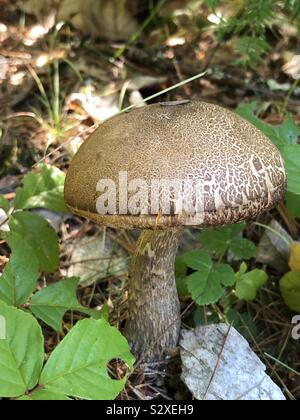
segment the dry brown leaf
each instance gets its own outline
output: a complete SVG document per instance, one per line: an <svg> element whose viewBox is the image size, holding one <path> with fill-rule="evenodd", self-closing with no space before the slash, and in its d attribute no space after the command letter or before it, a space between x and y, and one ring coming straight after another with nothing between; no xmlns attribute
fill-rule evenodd
<svg viewBox="0 0 300 420"><path fill-rule="evenodd" d="M138 28L138 23L134 16L135 11L138 10L138 0L85 0L83 3L82 0L65 0L61 1L53 0L46 0L42 2L35 0L28 0L22 8L28 13L33 14L39 18L45 17L55 10L56 14L56 20L69 22L75 27L84 33L89 35L102 37L113 40L124 39L128 39Z"/></svg>

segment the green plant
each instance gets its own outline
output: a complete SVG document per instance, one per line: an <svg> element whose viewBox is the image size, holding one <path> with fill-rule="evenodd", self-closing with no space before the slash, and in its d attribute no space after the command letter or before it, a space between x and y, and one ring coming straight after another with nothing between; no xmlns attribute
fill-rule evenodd
<svg viewBox="0 0 300 420"><path fill-rule="evenodd" d="M242 236L245 225L241 224L202 232L200 237L202 245L201 249L191 251L184 255L177 258L176 270L178 293L183 297L189 296L200 306L214 304L221 301L226 295L233 296L237 299L248 301L255 299L260 288L266 284L268 276L264 270L256 269L248 271L247 264L242 260L248 260L256 256L256 248L254 244ZM300 146L298 142L300 130L290 115L288 115L282 125L272 126L259 119L256 112L257 106L255 102L241 105L237 108L237 113L260 129L279 149L284 159L288 178L287 206L293 216L299 217L300 201ZM290 263L291 271L285 274L280 283L280 287L283 298L288 306L295 311L300 311L299 302L300 280L299 276L300 264L296 265L294 261ZM223 259L228 255L228 251L235 266L238 261L242 261L236 271ZM295 244L292 248L292 255L300 254L299 249ZM224 310L225 317L233 309L230 303ZM199 307L195 315L199 322ZM237 313L232 321L237 322ZM213 310L212 315L214 320L216 315ZM231 317L227 318L227 322Z"/></svg>
<svg viewBox="0 0 300 420"><path fill-rule="evenodd" d="M47 148L54 142L65 137L66 132L70 129L74 127L74 122L65 115L64 116L65 93L61 90L60 60L54 60L52 64L48 68L48 81L49 85L48 87L44 86L43 81L33 67L28 67L30 73L37 87L39 94L35 96L42 106L42 110L46 112L46 119L43 115L43 112L33 106L34 119L41 125L48 135L48 139ZM69 60L65 59L64 61L73 71L81 81L81 77L73 65Z"/></svg>
<svg viewBox="0 0 300 420"><path fill-rule="evenodd" d="M256 110L257 110L257 104L253 101L252 103L240 105L237 109L237 113L246 119L258 128L277 146L281 153L285 162L286 169L288 177L288 192L289 194L288 205L293 208L295 214L295 202L299 204L300 188L299 178L300 176L300 146L298 142L300 130L290 115L287 116L283 124L273 126L266 123L258 118ZM299 209L296 215L298 216Z"/></svg>
<svg viewBox="0 0 300 420"><path fill-rule="evenodd" d="M79 278L63 279L37 291L38 281L41 275L55 272L59 265L59 242L57 233L46 220L34 212L33 208L46 208L55 211L66 212L63 195L64 174L56 168L42 164L34 171L24 176L23 185L17 190L15 199L11 205L4 196L0 196L0 206L7 217L0 224L0 234L11 249L11 254L0 278L0 317L5 320L4 337L0 336L0 397L37 400L50 400L75 398L88 399L114 399L123 388L128 375L133 366L134 360L126 340L117 329L108 324L105 305L101 311L83 307L78 301L76 295ZM83 313L91 318L80 321L75 325L51 354L45 365L44 343L41 328L36 318L43 321L57 332L61 332L63 318L66 312L71 310ZM113 359L122 359L128 367L128 372L123 379L117 381L110 378L107 371L109 362ZM1 230L4 223L10 227L8 231Z"/></svg>
<svg viewBox="0 0 300 420"><path fill-rule="evenodd" d="M280 280L280 287L283 298L288 307L292 310L300 313L300 243L294 241L291 245L291 252L290 256L289 265L291 271L287 272Z"/></svg>
<svg viewBox="0 0 300 420"><path fill-rule="evenodd" d="M245 64L253 67L256 63L261 61L263 56L271 50L271 46L267 36L267 30L272 31L274 36L280 37L274 29L274 22L280 20L286 20L300 28L300 8L298 0L247 0L227 2L220 0L206 0L206 4L215 14L217 7L221 6L230 8L231 12L229 18L221 17L220 22L216 28L217 39L219 43L234 38L236 51L240 53L240 58L235 62L238 64Z"/></svg>
<svg viewBox="0 0 300 420"><path fill-rule="evenodd" d="M107 371L107 365L113 359L122 359L129 368L133 367L134 360L125 338L121 336L117 329L111 326L104 320L85 319L77 323L52 353L44 366L44 342L41 328L33 316L23 311L7 305L0 301L0 314L4 317L6 325L6 338L0 340L1 369L0 376L0 393L1 397L16 398L22 400L67 400L71 397L90 400L109 399L115 398L124 386L127 377L117 381L110 378Z"/></svg>
<svg viewBox="0 0 300 420"><path fill-rule="evenodd" d="M236 273L231 265L224 262L224 258L229 252L236 262L242 259L247 260L255 257L256 249L254 243L241 236L245 225L243 224L238 224L217 229L213 229L202 232L200 236L200 240L202 244L202 248L198 250L192 250L182 256L177 264L177 274L178 282L182 290L187 291L194 301L199 305L210 305L216 303L225 295L226 291L232 291L238 298L246 301L255 299L258 290L266 283L268 276L263 270L255 270L249 271L245 262L241 264L239 269ZM193 273L186 275L191 269Z"/></svg>
<svg viewBox="0 0 300 420"><path fill-rule="evenodd" d="M248 266L245 261L255 257L256 253L256 248L255 244L242 236L246 224L238 224L216 229L209 229L200 234L201 248L190 251L178 257L176 261L176 271L177 287L179 294L182 298L191 298L198 305L194 315L196 325L226 321L232 323L244 335L248 338L255 335L255 325L248 313L239 313L233 306L238 300L247 302L256 299L258 291L267 283L268 275L263 269L248 270ZM280 288L284 301L291 310L300 312L300 244L294 241L291 246L291 254L289 263L291 270L283 276L280 282ZM264 132L268 134L277 143L289 139L292 143L298 133L298 128L290 118L282 125L274 128L259 120L255 121L255 125L262 127ZM216 310L215 303L221 304L222 311ZM234 271L233 267L238 265L238 269ZM232 263L227 263L229 256ZM211 307L211 311L204 308Z"/></svg>
<svg viewBox="0 0 300 420"><path fill-rule="evenodd" d="M210 323L227 322L232 323L247 339L256 334L256 327L249 313L241 313L233 307L239 301L250 301L256 299L257 293L266 283L268 279L267 273L263 270L258 269L250 270L244 260L250 260L256 256L256 247L253 242L243 237L244 224L237 224L231 226L203 231L200 236L201 248L190 251L181 256L177 257L176 268L177 288L182 297L190 297L198 305L194 314L195 325L200 325ZM223 310L217 309L216 304L217 302ZM227 262L229 258L233 261L231 265Z"/></svg>
<svg viewBox="0 0 300 420"><path fill-rule="evenodd" d="M281 153L285 162L286 170L288 177L288 182L286 199L287 207L291 215L295 217L300 217L300 185L299 181L300 175L300 146L299 142L300 130L290 115L287 116L282 125L272 126L259 119L257 113L257 104L254 102L252 103L240 105L237 110L238 114L245 118L257 127L277 146ZM300 291L300 278L299 274L300 268L299 264L296 269L294 264L290 262L291 271L285 274L280 283L280 287L282 295L287 305L294 311L300 311L299 301ZM291 252L292 257L296 253L295 248L299 254L298 247L292 243Z"/></svg>

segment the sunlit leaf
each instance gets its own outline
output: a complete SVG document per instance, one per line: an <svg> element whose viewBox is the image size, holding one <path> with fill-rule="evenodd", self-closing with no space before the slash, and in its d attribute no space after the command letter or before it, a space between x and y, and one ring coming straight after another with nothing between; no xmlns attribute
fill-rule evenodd
<svg viewBox="0 0 300 420"><path fill-rule="evenodd" d="M105 320L86 319L78 322L60 344L54 350L46 364L41 376L41 383L49 390L56 393L88 400L112 400L118 395L125 385L127 378L116 380L111 379L108 374L107 369L108 362L114 359L120 359L127 364L130 370L133 366L134 358L130 352L127 341L115 327L111 327Z"/></svg>

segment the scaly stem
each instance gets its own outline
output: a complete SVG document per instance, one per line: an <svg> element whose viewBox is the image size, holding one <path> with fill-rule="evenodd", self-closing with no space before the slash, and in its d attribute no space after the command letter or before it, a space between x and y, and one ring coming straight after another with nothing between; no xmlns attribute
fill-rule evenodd
<svg viewBox="0 0 300 420"><path fill-rule="evenodd" d="M129 283L129 319L125 329L134 354L138 357L145 356L145 360L149 361L160 360L171 350L177 346L180 332L180 307L175 279L174 266L181 230L155 231L146 230L141 233L136 251L132 259Z"/></svg>

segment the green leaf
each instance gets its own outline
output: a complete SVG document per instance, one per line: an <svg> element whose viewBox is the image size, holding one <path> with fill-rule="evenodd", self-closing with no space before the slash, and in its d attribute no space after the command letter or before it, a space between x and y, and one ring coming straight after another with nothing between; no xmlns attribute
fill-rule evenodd
<svg viewBox="0 0 300 420"><path fill-rule="evenodd" d="M295 145L291 146L285 146L280 148L281 153L285 162L286 169L288 177L288 191L295 194L300 195L300 181L299 183L300 175L300 145Z"/></svg>
<svg viewBox="0 0 300 420"><path fill-rule="evenodd" d="M286 201L288 210L291 216L295 217L300 218L300 195L298 195L288 192L286 195Z"/></svg>
<svg viewBox="0 0 300 420"><path fill-rule="evenodd" d="M32 247L39 262L40 270L44 272L54 272L57 268L59 264L59 252L58 237L55 231L44 218L41 217L34 213L24 211L14 214L11 218L9 224L11 231L19 234L22 238L22 243L27 242Z"/></svg>
<svg viewBox="0 0 300 420"><path fill-rule="evenodd" d="M175 273L177 290L180 297L183 298L189 296L189 293L186 282L187 266L186 262L182 256L180 256L176 258L175 265Z"/></svg>
<svg viewBox="0 0 300 420"><path fill-rule="evenodd" d="M5 267L3 274L0 278L0 299L6 303L13 306L19 306L25 303L35 289L39 275L39 264L34 252L27 242L23 240L23 237L14 232L10 232L7 240L12 252L9 263Z"/></svg>
<svg viewBox="0 0 300 420"><path fill-rule="evenodd" d="M194 321L196 327L206 325L219 324L220 320L218 314L214 312L209 312L206 307L202 306L198 306L195 312L193 317Z"/></svg>
<svg viewBox="0 0 300 420"><path fill-rule="evenodd" d="M247 260L255 257L256 253L256 248L255 244L251 241L247 239L243 238L237 238L236 240L231 243L230 248L233 253L237 258Z"/></svg>
<svg viewBox="0 0 300 420"><path fill-rule="evenodd" d="M221 228L217 229L211 229L204 231L200 234L200 238L201 242L204 246L205 249L212 253L214 253L218 255L224 255L228 249L229 248L229 244L227 242L228 238L227 236L227 232L225 228Z"/></svg>
<svg viewBox="0 0 300 420"><path fill-rule="evenodd" d="M202 273L199 271L190 275L187 279L187 283L188 289L191 294L193 300L199 305L207 305L212 304L218 301L222 297L224 293L224 289L221 284L218 280L212 278L211 272L209 273Z"/></svg>
<svg viewBox="0 0 300 420"><path fill-rule="evenodd" d="M233 286L235 282L234 270L228 265L224 264L214 264L208 254L204 253L198 258L199 271L196 272L187 277L187 285L193 299L198 305L208 305L217 302L224 294L224 286Z"/></svg>
<svg viewBox="0 0 300 420"><path fill-rule="evenodd" d="M18 209L44 208L58 212L67 212L67 209L64 200L63 192L64 188L65 174L56 167L43 164L38 167L38 172L31 172L26 175L23 180L23 187L17 189L16 196L14 203L14 207Z"/></svg>
<svg viewBox="0 0 300 420"><path fill-rule="evenodd" d="M41 370L44 358L44 342L41 329L36 320L29 314L15 308L11 307L0 301L0 315L5 321L5 325L6 339L0 339L0 396L13 398L23 395L26 391L30 391L37 385Z"/></svg>
<svg viewBox="0 0 300 420"><path fill-rule="evenodd" d="M8 214L10 207L10 205L8 201L1 193L0 195L0 208L2 208L6 214L7 212Z"/></svg>
<svg viewBox="0 0 300 420"><path fill-rule="evenodd" d="M227 321L233 325L247 340L251 340L252 338L257 336L257 328L253 319L250 314L246 313L240 313L235 309L232 308L227 311L226 310L226 315Z"/></svg>
<svg viewBox="0 0 300 420"><path fill-rule="evenodd" d="M241 237L241 233L245 227L245 224L236 224L234 225L227 226L220 228L214 229L210 229L202 232L200 236L201 242L206 250L212 253L222 256L230 249L234 254L237 257L241 259L249 259L255 256L256 252L256 248L254 243L246 239Z"/></svg>
<svg viewBox="0 0 300 420"><path fill-rule="evenodd" d="M236 110L236 113L242 117L247 120L266 135L277 147L286 145L286 143L284 139L278 135L278 129L275 127L268 124L258 118L255 114L257 107L257 102L250 102L252 103L240 104Z"/></svg>
<svg viewBox="0 0 300 420"><path fill-rule="evenodd" d="M235 224L213 229L209 229L202 232L200 236L201 241L204 245L207 250L211 251L216 250L217 253L228 249L230 245L231 241L241 234L245 227L244 222L239 224Z"/></svg>
<svg viewBox="0 0 300 420"><path fill-rule="evenodd" d="M256 269L255 270L245 273L244 274L240 272L236 274L237 279L236 288L236 294L239 299L243 300L250 301L255 299L260 288L264 286L268 280L268 276L266 272L262 270Z"/></svg>
<svg viewBox="0 0 300 420"><path fill-rule="evenodd" d="M288 177L288 191L292 193L300 195L300 185L299 181L300 173L300 146L297 142L299 136L300 130L292 120L290 116L288 116L284 124L280 126L272 126L265 123L256 117L254 113L257 104L253 103L251 104L245 104L238 107L236 111L239 115L243 117L253 124L265 134L279 149L283 157Z"/></svg>
<svg viewBox="0 0 300 420"><path fill-rule="evenodd" d="M297 145L299 136L300 136L300 129L296 123L291 115L288 115L285 121L282 125L275 126L274 129L277 134L279 138L284 139L285 143L289 145Z"/></svg>
<svg viewBox="0 0 300 420"><path fill-rule="evenodd" d="M226 264L215 264L215 272L218 276L219 281L226 287L230 287L234 286L235 282L235 275L234 271L230 265Z"/></svg>
<svg viewBox="0 0 300 420"><path fill-rule="evenodd" d="M206 263L208 270L211 265L212 261L210 256L207 252L198 250L193 250L186 253L182 256L183 260L187 266L195 270L202 270Z"/></svg>
<svg viewBox="0 0 300 420"><path fill-rule="evenodd" d="M271 50L270 44L265 40L261 38L250 36L242 36L238 39L237 46L237 51L245 56L245 60L248 65L259 62L262 60L263 55Z"/></svg>
<svg viewBox="0 0 300 420"><path fill-rule="evenodd" d="M71 399L62 394L54 392L45 388L43 389L38 389L34 391L28 395L18 398L18 400L27 401L66 401Z"/></svg>
<svg viewBox="0 0 300 420"><path fill-rule="evenodd" d="M48 325L58 332L62 330L62 321L66 311L70 310L74 310L85 313L94 317L101 318L102 316L101 312L86 308L80 305L76 296L76 291L80 278L72 277L53 284L43 289L34 295L31 301L31 310L36 317L42 320Z"/></svg>
<svg viewBox="0 0 300 420"><path fill-rule="evenodd" d="M300 272L292 271L284 275L280 282L280 287L283 298L287 306L292 310L296 312L300 313Z"/></svg>
<svg viewBox="0 0 300 420"><path fill-rule="evenodd" d="M124 361L131 370L133 368L134 358L130 352L128 344L126 340L116 328L112 327L104 320L85 319L77 323L70 332L52 353L41 375L41 382L48 390L69 396L90 400L110 400L115 399L125 385L127 377L120 380L114 380L109 377L107 370L108 363L113 359L120 359Z"/></svg>
<svg viewBox="0 0 300 420"><path fill-rule="evenodd" d="M219 6L220 0L205 0L205 2L208 8L210 8L214 9Z"/></svg>

